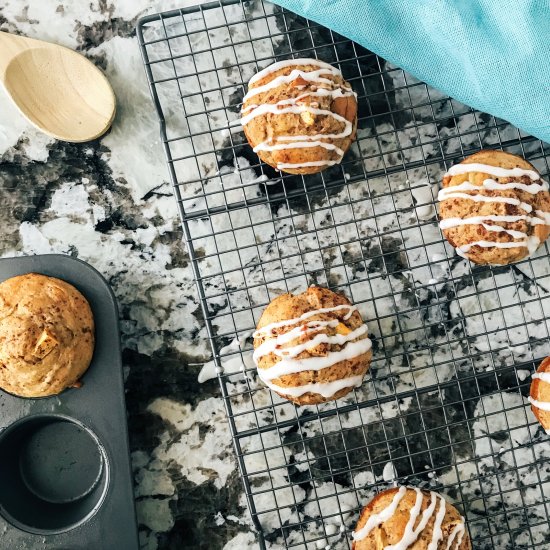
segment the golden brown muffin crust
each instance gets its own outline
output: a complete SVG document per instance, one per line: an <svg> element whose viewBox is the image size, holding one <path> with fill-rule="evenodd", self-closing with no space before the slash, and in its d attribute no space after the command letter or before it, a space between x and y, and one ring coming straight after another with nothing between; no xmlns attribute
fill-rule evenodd
<svg viewBox="0 0 550 550"><path fill-rule="evenodd" d="M0 388L12 394L24 397L39 397L57 394L66 388L76 384L89 365L93 354L94 342L94 322L89 304L76 288L62 280L33 273L9 278L0 284Z"/></svg>
<svg viewBox="0 0 550 550"><path fill-rule="evenodd" d="M387 546L396 544L402 539L407 524L410 518L410 513L418 496L414 488L407 488L405 494L398 504L395 514L375 528L363 539L352 543L352 550L382 550ZM377 514L389 506L399 489L393 488L382 492L375 496L363 509L356 527L355 532L359 531L373 514ZM451 534L456 525L463 522L462 517L453 505L446 501L445 514L441 527L443 538L438 542L437 550L445 550ZM434 512L425 527L419 534L417 539L407 550L427 550L432 538L439 502L438 498ZM458 537L455 537L452 546L452 550L471 550L472 545L466 529L460 545L458 545ZM418 526L423 511L431 505L431 496L429 492L422 491L423 497L422 506L414 527Z"/></svg>
<svg viewBox="0 0 550 550"><path fill-rule="evenodd" d="M303 293L298 295L284 294L274 299L264 311L256 328L260 329L272 323L297 318L309 311L344 305L351 305L350 301L344 296L322 287L310 287ZM348 360L341 361L331 366L316 371L310 370L282 376L271 381L278 386L293 387L318 382L325 383L367 373L372 355L371 350ZM295 343L306 342L317 334L323 332L332 335L340 331L352 331L363 325L363 320L356 309L348 319L344 319L349 310L343 309L339 311L318 314L307 319L307 321L320 320L326 321L336 319L341 322L337 328L327 327L320 328L315 334L309 334ZM344 388L333 395L325 398L319 394L309 392L297 397L286 395L282 392L276 392L283 397L299 405L314 404L339 398L351 391L352 387ZM330 352L342 349L340 345L322 343L302 351L296 358L324 357ZM272 330L269 334L261 333L254 338L254 347L257 348L268 339L273 339L298 325L286 325ZM269 369L281 360L276 354L271 353L261 357L258 362L258 369ZM368 338L366 333L360 338Z"/></svg>
<svg viewBox="0 0 550 550"><path fill-rule="evenodd" d="M544 381L536 378L534 378L531 383L530 390L530 397L537 401L550 403L550 383ZM547 432L550 430L550 411L546 411L532 405L530 406L535 416ZM537 370L537 373L550 373L550 357L546 357L541 363Z"/></svg>
<svg viewBox="0 0 550 550"><path fill-rule="evenodd" d="M476 186L480 186L480 190L474 193L470 191L460 191L461 193L482 195L490 197L506 197L519 200L532 206L534 211L528 215L536 216L535 210L550 212L550 192L544 191L534 194L518 189L497 190L481 189L484 180L489 178L501 183L518 182L526 184L535 183L528 176L514 177L498 177L479 172L471 172L454 176L446 175L443 179L443 188L453 187L468 181ZM449 218L467 218L476 216L495 215L517 216L528 214L521 207L512 204L491 202L481 202L460 198L451 198L440 201L439 214L441 220ZM513 242L515 239L507 233L487 230L480 224L459 226L442 230L450 244L456 248L477 241ZM478 264L504 265L520 260L530 254L526 246L507 248L473 246L467 254L469 260ZM537 171L534 167L523 158L502 151L490 150L483 150L466 158L461 164L480 163L509 169L516 168ZM550 225L533 225L524 220L508 223L501 222L495 223L506 229L519 231L528 235L538 237L541 243L546 240L550 232ZM487 223L494 225L493 221ZM540 179L536 183L542 183Z"/></svg>
<svg viewBox="0 0 550 550"><path fill-rule="evenodd" d="M291 113L278 114L268 113L255 117L243 126L244 132L252 148L263 142L275 143L285 143L275 140L279 137L304 135L311 136L322 134L340 134L345 128L345 124L331 116L307 112L299 114ZM290 83L285 83L244 100L242 108L242 117L250 113L249 108L254 105L275 104L281 101L293 100L310 92L316 92L319 88L332 89L351 89L350 85L339 75L323 73L322 78L330 80L333 84L310 82L299 76ZM357 100L355 96L335 97L327 96L306 96L299 100L298 105L307 106L330 111L343 117L352 124L352 131L350 135L340 138L321 138L320 140L346 151L355 139L357 124ZM335 151L318 146L303 148L289 148L272 151L256 151L260 159L276 169L279 164L291 164L302 165L307 162L340 161L340 155ZM287 75L296 70L306 72L319 71L319 65L308 64L306 59L302 65L298 59L296 64L275 70L249 85L249 91L267 84L279 76ZM283 171L294 174L310 174L324 170L328 165L319 166L301 166L293 168L282 168Z"/></svg>

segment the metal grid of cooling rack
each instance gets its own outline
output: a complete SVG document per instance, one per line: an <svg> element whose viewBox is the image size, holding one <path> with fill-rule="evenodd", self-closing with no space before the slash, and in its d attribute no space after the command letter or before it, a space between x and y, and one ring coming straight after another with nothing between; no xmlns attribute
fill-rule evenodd
<svg viewBox="0 0 550 550"><path fill-rule="evenodd" d="M347 548L361 505L394 480L440 491L459 507L467 519L475 549L549 548L550 474L547 439L531 412L526 399L531 375L540 359L549 354L550 270L548 247L531 258L509 267L475 267L456 256L438 230L434 198L444 169L481 148L498 148L526 157L543 175L548 174L548 146L501 120L473 110L440 93L344 37L266 2L223 1L146 17L139 21L137 32L153 99L160 119L161 134L217 370L248 506L263 548ZM310 284L325 285L350 297L370 326L374 356L370 373L362 387L338 402L299 408L284 401L258 383L251 359L250 335L264 307L281 292L301 292ZM340 165L312 177L284 175L258 162L235 123L248 78L272 62L291 57L316 57L337 65L359 95L359 137Z"/></svg>

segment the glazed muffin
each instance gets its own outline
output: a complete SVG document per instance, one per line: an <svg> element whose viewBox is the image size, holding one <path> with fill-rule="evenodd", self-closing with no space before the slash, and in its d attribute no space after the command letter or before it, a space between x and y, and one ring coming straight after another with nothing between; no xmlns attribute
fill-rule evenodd
<svg viewBox="0 0 550 550"><path fill-rule="evenodd" d="M454 166L444 175L442 188L439 194L440 205L439 212L441 231L450 244L456 248L458 254L477 264L503 265L518 261L532 254L547 238L550 232L550 195L547 184L530 163L519 157L502 151L482 150Z"/></svg>
<svg viewBox="0 0 550 550"><path fill-rule="evenodd" d="M346 297L321 287L311 287L299 295L285 294L278 297L269 304L261 316L254 334L254 359L259 376L266 385L281 396L299 405L315 404L340 398L362 383L363 378L369 367L371 358L371 342L368 337L367 328L359 313Z"/></svg>
<svg viewBox="0 0 550 550"><path fill-rule="evenodd" d="M536 373L532 375L532 382L530 388L530 394L529 399L533 413L547 433L550 435L550 357L546 357L540 365Z"/></svg>
<svg viewBox="0 0 550 550"><path fill-rule="evenodd" d="M247 93L244 98L241 113L241 123L248 141L261 160L275 168L293 174L309 174L318 172L340 162L355 138L357 125L357 97L338 69L327 63L313 59L299 59L277 62L256 74L250 81Z"/></svg>
<svg viewBox="0 0 550 550"><path fill-rule="evenodd" d="M94 346L94 322L89 304L76 288L62 280L33 273L9 278L0 284L0 388L12 394L23 397L40 397L57 394L66 388L76 384L91 362Z"/></svg>
<svg viewBox="0 0 550 550"><path fill-rule="evenodd" d="M443 550L451 548L453 550L472 550L471 542L463 518L456 509L441 496L436 493L409 487L402 487L387 490L380 493L363 508L353 536L352 550L382 550L388 546L399 545L399 548L414 550Z"/></svg>

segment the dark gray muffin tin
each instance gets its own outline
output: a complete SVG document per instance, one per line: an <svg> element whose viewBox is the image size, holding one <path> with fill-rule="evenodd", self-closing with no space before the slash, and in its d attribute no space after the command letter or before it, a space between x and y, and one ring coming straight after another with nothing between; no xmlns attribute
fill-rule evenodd
<svg viewBox="0 0 550 550"><path fill-rule="evenodd" d="M17 275L33 272L60 278L75 286L89 301L95 320L96 342L92 363L82 379L83 387L69 389L56 396L36 399L19 398L0 390L0 548L9 550L47 548L65 550L101 550L106 549L133 550L138 548L138 543L127 431L117 306L112 290L100 274L88 264L67 256L57 254L0 259L0 281Z"/></svg>

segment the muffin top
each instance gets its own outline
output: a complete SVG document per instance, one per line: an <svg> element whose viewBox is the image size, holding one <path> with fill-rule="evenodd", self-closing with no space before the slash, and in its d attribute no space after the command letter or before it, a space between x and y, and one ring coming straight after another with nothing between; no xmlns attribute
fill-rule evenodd
<svg viewBox="0 0 550 550"><path fill-rule="evenodd" d="M276 169L295 174L305 174L318 172L341 161L343 156L355 138L357 122L357 100L355 94L338 69L327 63L313 59L297 59L278 62L257 73L249 82L249 89L243 100L241 123L248 141L262 160Z"/></svg>
<svg viewBox="0 0 550 550"><path fill-rule="evenodd" d="M452 167L443 178L443 187L439 193L440 207L440 226L446 239L456 248L458 254L477 264L506 264L520 260L535 252L539 245L547 238L550 231L550 196L547 183L543 181L533 166L522 158L502 151L482 150Z"/></svg>
<svg viewBox="0 0 550 550"><path fill-rule="evenodd" d="M371 355L371 343L367 335L367 328L359 313L346 297L321 287L310 287L300 295L284 294L273 300L263 312L254 335L254 358L260 378L273 390L298 404L315 403L339 397L360 384L368 368Z"/></svg>
<svg viewBox="0 0 550 550"><path fill-rule="evenodd" d="M402 487L387 490L380 493L363 508L353 536L354 541L352 548L356 550L381 550L394 544L396 548L412 550L442 550L452 548L452 550L471 550L471 544L464 520L457 510L440 495L432 491L423 491L417 488Z"/></svg>
<svg viewBox="0 0 550 550"><path fill-rule="evenodd" d="M550 357L546 357L541 363L536 373L532 375L532 380L529 399L534 414L544 428L546 433L550 435Z"/></svg>
<svg viewBox="0 0 550 550"><path fill-rule="evenodd" d="M24 397L38 397L56 394L76 383L88 367L92 358L94 345L94 322L89 304L79 291L71 285L59 279L33 273L9 278L0 284L0 367L0 388L10 393Z"/></svg>

